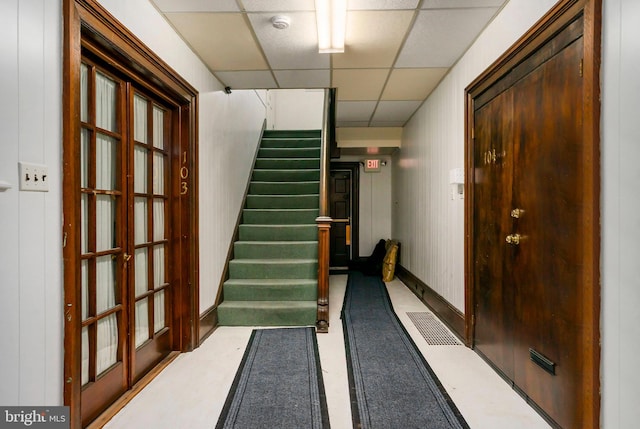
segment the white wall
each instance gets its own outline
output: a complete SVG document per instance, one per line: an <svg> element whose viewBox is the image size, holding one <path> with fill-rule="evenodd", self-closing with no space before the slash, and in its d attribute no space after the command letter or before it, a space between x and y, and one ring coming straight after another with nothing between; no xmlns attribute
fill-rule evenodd
<svg viewBox="0 0 640 429"><path fill-rule="evenodd" d="M246 91L234 90L230 96L220 91L203 94L200 98L200 107L207 107L207 125L200 129L200 215L199 219L200 233L200 313L204 312L214 304L229 248L247 184L265 117L265 106L254 91Z"/></svg>
<svg viewBox="0 0 640 429"><path fill-rule="evenodd" d="M288 89L286 90L268 90L267 93L268 106L269 110L267 128L279 130L298 130L309 129L316 130L322 128L324 97L324 89Z"/></svg>
<svg viewBox="0 0 640 429"><path fill-rule="evenodd" d="M1 0L0 5L0 95L0 128L2 132L0 163L0 180L12 183L14 187L0 195L0 324L3 328L0 335L0 405L58 405L62 403L63 381L63 299L61 226L62 222L61 160L62 150L61 106L62 102L62 0ZM218 275L218 279L202 281L205 300L214 294L220 277L211 261L226 253L239 206L233 207L238 192L244 191L259 131L266 115L265 107L257 92L235 92L229 96L222 93L222 86L147 0L102 0L102 4L116 17L200 92L200 146L201 172L208 186L201 186L200 205L207 210L201 218L201 223L209 219L220 223L217 229L201 238L201 267L208 276ZM50 189L48 193L18 192L18 160L45 164L49 167ZM210 171L223 178L226 188L221 185L210 186Z"/></svg>
<svg viewBox="0 0 640 429"><path fill-rule="evenodd" d="M453 68L405 127L400 151L394 157L392 236L402 242L401 264L442 296L459 310L464 312L464 201L450 199L449 169L464 167L464 89L555 4L556 0L511 0L489 25L463 57Z"/></svg>
<svg viewBox="0 0 640 429"><path fill-rule="evenodd" d="M604 5L603 45L602 148L602 270L601 274L602 296L602 414L603 428L608 429L637 427L640 417L640 373L637 364L640 353L640 262L640 197L637 190L640 179L640 33L640 3L636 0L605 0Z"/></svg>
<svg viewBox="0 0 640 429"><path fill-rule="evenodd" d="M10 182L14 187L0 194L0 342L0 405L31 405L58 404L62 402L62 320L61 169L61 14L61 2L50 0L2 0L0 4L0 126L2 133L0 143L0 181ZM18 165L19 161L47 164L50 181L48 193L18 192Z"/></svg>

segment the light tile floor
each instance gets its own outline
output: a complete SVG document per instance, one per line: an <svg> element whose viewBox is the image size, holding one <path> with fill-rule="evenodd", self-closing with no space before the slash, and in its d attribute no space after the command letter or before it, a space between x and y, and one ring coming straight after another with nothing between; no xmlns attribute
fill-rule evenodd
<svg viewBox="0 0 640 429"><path fill-rule="evenodd" d="M165 429L214 429L253 328L245 327L220 327L195 351L181 355L160 374L104 427L111 429L137 429L142 428ZM403 283L395 278L387 287L396 313L454 401L472 429L534 429L549 428L548 424L537 414L473 351L463 346L429 346L409 318L407 312L423 312L428 310ZM340 317L347 276L331 276L330 301L330 333L317 335L331 425L332 429L352 429L344 340Z"/></svg>

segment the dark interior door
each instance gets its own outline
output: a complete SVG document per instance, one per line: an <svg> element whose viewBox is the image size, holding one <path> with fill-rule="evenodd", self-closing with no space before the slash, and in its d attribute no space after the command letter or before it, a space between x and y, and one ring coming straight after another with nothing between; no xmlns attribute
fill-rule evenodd
<svg viewBox="0 0 640 429"><path fill-rule="evenodd" d="M540 66L515 87L514 154L516 168L514 184L514 207L522 210L522 216L513 219L513 233L523 236L520 245L511 245L508 251L514 260L510 265L510 286L515 292L514 325L518 332L513 359L517 362L514 381L562 427L583 427L581 400L583 393L581 361L581 343L583 336L581 322L581 287L583 199L582 161L583 157L582 132L582 82L580 66L583 43L581 37ZM531 352L538 353L555 364L555 374L546 371L531 359Z"/></svg>
<svg viewBox="0 0 640 429"><path fill-rule="evenodd" d="M474 111L474 247L475 347L553 420L564 428L589 427L584 420L584 391L583 360L586 337L582 320L582 266L587 259L582 249L584 237L589 235L589 220L583 207L585 154L582 136L582 85L581 66L583 47L582 33L574 33L582 27L581 20L561 33L528 62L529 70L518 69L497 83L497 95Z"/></svg>
<svg viewBox="0 0 640 429"><path fill-rule="evenodd" d="M514 298L512 289L504 279L506 267L503 260L514 257L506 249L504 243L511 227L509 207L511 203L513 167L511 141L512 131L513 91L509 90L503 93L475 113L475 133L476 137L475 154L476 171L474 197L475 251L476 304L475 313L476 320L475 343L477 350L497 365L509 378L513 378L513 316L510 310Z"/></svg>
<svg viewBox="0 0 640 429"><path fill-rule="evenodd" d="M351 196L352 182L352 174L351 170L332 170L330 184L330 215L333 220L330 232L330 267L334 268L343 267L348 267L351 257L351 236L352 200Z"/></svg>

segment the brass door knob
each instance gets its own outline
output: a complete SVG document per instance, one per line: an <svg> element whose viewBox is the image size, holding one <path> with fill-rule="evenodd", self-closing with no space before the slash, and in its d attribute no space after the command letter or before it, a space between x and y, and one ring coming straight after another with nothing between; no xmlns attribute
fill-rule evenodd
<svg viewBox="0 0 640 429"><path fill-rule="evenodd" d="M512 234L507 236L506 238L506 242L509 244L514 245L519 245L521 240L521 238L520 234L519 234L515 233L517 234Z"/></svg>
<svg viewBox="0 0 640 429"><path fill-rule="evenodd" d="M519 218L524 214L524 210L518 208L511 210L511 217L518 219Z"/></svg>

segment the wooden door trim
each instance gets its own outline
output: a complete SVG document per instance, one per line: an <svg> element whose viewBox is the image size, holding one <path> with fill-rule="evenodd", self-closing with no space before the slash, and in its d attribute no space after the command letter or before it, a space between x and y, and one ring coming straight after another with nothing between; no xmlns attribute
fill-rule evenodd
<svg viewBox="0 0 640 429"><path fill-rule="evenodd" d="M351 170L351 183L352 211L351 233L352 260L359 260L359 197L360 185L359 181L360 163L356 162L330 161L330 171L339 170Z"/></svg>
<svg viewBox="0 0 640 429"><path fill-rule="evenodd" d="M465 190L467 197L465 201L465 338L468 346L473 347L474 343L475 303L474 288L474 230L473 226L474 212L473 208L474 194L474 115L476 99L514 68L526 60L541 46L580 16L584 18L583 47L583 111L584 179L585 190L583 224L588 226L588 234L584 238L584 245L581 250L585 261L581 275L584 287L583 301L579 303L585 320L583 343L586 347L583 365L586 390L585 421L589 427L600 428L600 245L600 91L601 31L602 9L601 0L561 0L540 20L483 73L466 88L465 125Z"/></svg>
<svg viewBox="0 0 640 429"><path fill-rule="evenodd" d="M198 92L155 54L95 0L64 0L63 5L63 163L63 224L64 328L64 369L63 390L64 404L70 407L71 428L81 428L81 350L80 327L82 322L79 287L81 281L79 260L80 248L80 161L78 156L80 145L80 64L84 47L103 60L109 59L108 64L116 71L139 83L146 89L176 108L181 113L175 116L173 129L176 147L171 153L172 165L171 177L178 178L182 167L186 167L189 173L185 180L189 193L176 199L174 206L180 217L175 219L180 226L173 231L177 256L181 256L181 270L177 275L174 318L173 350L189 351L197 345L198 299L198 211L197 191L198 139L197 131ZM174 192L180 189L180 184L173 180ZM184 151L189 152L185 163L181 162Z"/></svg>

